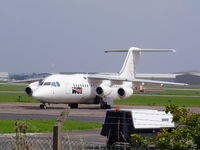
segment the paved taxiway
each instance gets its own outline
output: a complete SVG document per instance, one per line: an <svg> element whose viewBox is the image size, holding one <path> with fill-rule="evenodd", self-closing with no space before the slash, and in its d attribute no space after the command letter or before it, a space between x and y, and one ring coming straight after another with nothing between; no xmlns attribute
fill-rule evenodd
<svg viewBox="0 0 200 150"><path fill-rule="evenodd" d="M61 104L55 105L51 105L45 110L41 110L39 107L40 103L0 103L0 118L9 119L26 119L47 120L55 120L63 110L63 109L66 105ZM70 109L70 111L68 119L83 121L88 121L103 122L106 112L106 110L101 109L100 110L99 105L84 105L84 104L79 106L79 109ZM88 130L86 131L77 131L63 132L64 136L69 136L70 140L75 141L79 141L81 137L85 140L84 141L97 143L101 144L105 144L106 142L106 138L100 135L100 130ZM165 108L166 107L158 106L131 106L121 105L119 106L113 106L116 107L124 108L139 109L151 109L164 110ZM192 112L196 113L200 113L200 108L198 107L191 107L193 108L189 108ZM44 133L46 134L35 135L37 136L48 137L52 135L52 133Z"/></svg>
<svg viewBox="0 0 200 150"><path fill-rule="evenodd" d="M39 108L40 103L0 103L0 118L9 119L25 119L46 120L51 120L56 119L63 110L63 108L67 105L61 104L56 104L48 106L48 108L43 110ZM100 110L99 105L89 105L81 104L83 105L79 105L79 109L70 109L69 118L70 119L84 121L92 121L103 122L106 111L107 110L101 109ZM116 107L126 108L135 109L152 109L163 110L166 108L162 106L133 106L121 105L119 106L113 106ZM189 107L190 111L196 113L200 113L200 107Z"/></svg>

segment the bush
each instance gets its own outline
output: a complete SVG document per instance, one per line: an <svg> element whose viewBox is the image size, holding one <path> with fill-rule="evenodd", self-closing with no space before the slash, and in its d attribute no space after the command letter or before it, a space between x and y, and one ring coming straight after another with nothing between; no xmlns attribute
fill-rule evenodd
<svg viewBox="0 0 200 150"><path fill-rule="evenodd" d="M150 138L154 138L151 140L148 138L141 137L140 135L136 136L135 135L131 137L130 142L131 140L131 145L137 148L138 146L136 145L140 145L143 147L147 145L149 146L153 144L154 145L156 149L165 150L190 150L188 149L196 150L200 149L200 114L190 114L187 109L178 107L178 106L172 104L168 106L166 106L166 112L171 112L173 115L173 120L177 125L178 123L178 127L169 131L166 129L164 129L155 136Z"/></svg>

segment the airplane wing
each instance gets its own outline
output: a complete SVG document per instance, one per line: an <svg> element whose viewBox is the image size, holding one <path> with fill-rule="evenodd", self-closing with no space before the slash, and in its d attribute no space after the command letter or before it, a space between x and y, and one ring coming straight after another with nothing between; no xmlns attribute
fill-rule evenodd
<svg viewBox="0 0 200 150"><path fill-rule="evenodd" d="M131 78L133 79L124 78L117 76L101 75L88 75L88 79L95 80L104 80L119 81L126 81L136 83L141 83L141 84L145 83L158 84L173 85L185 86L189 84L183 83L179 83L171 82L161 81L151 80L141 79Z"/></svg>
<svg viewBox="0 0 200 150"><path fill-rule="evenodd" d="M51 75L53 75L53 73L47 73L49 74L42 77L35 78L31 78L22 80L16 80L10 82L12 83L28 83L28 84L38 81L40 82L41 81L47 77Z"/></svg>
<svg viewBox="0 0 200 150"><path fill-rule="evenodd" d="M132 83L133 82L138 83L145 83L158 84L172 85L186 86L189 84L183 83L170 82L162 81L151 80L141 79L133 79Z"/></svg>
<svg viewBox="0 0 200 150"><path fill-rule="evenodd" d="M30 83L43 80L45 78L32 78L34 79L21 80L12 81L12 83L26 83L30 84Z"/></svg>

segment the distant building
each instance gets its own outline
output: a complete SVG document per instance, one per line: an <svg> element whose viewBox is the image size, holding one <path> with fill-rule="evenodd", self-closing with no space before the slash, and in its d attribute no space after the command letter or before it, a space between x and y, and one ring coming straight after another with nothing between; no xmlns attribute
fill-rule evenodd
<svg viewBox="0 0 200 150"><path fill-rule="evenodd" d="M154 74L144 73L140 73L136 74L136 78L143 79L157 80L164 81L168 81L180 83L186 83L190 85L200 85L200 71L188 71L186 72L179 72L171 74Z"/></svg>
<svg viewBox="0 0 200 150"><path fill-rule="evenodd" d="M143 79L156 80L165 81L169 81L173 82L176 78L177 74L166 74L152 73L137 73L136 76L136 78Z"/></svg>
<svg viewBox="0 0 200 150"><path fill-rule="evenodd" d="M9 80L9 76L8 72L0 72L0 81L8 81Z"/></svg>
<svg viewBox="0 0 200 150"><path fill-rule="evenodd" d="M186 83L190 85L200 85L200 71L190 71L186 72L181 72L177 73L178 75L176 77L175 82Z"/></svg>

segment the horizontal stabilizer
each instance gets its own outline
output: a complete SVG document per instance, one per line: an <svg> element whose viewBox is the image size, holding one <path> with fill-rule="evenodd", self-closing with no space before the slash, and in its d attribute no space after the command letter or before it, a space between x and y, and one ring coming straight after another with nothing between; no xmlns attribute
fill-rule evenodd
<svg viewBox="0 0 200 150"><path fill-rule="evenodd" d="M176 52L176 50L172 49L131 49L131 51L136 52ZM105 53L112 52L127 52L130 50L108 50L104 51Z"/></svg>
<svg viewBox="0 0 200 150"><path fill-rule="evenodd" d="M119 73L121 77L131 78L135 78L136 71L136 67L138 63L141 53L142 52L175 52L175 50L173 49L143 49L135 47L131 47L131 48L128 49L130 50L107 50L105 51L106 53L111 52L127 52L127 55L123 65Z"/></svg>

